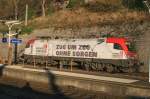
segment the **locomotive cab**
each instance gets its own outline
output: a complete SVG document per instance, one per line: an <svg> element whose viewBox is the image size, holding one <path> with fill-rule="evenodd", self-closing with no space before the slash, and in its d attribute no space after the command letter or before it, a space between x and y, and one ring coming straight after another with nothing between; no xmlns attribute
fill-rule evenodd
<svg viewBox="0 0 150 99"><path fill-rule="evenodd" d="M128 58L135 59L137 58L137 56L135 52L136 52L134 44L132 42L128 42L127 40L126 45L128 49L128 54L127 52Z"/></svg>
<svg viewBox="0 0 150 99"><path fill-rule="evenodd" d="M32 47L34 46L32 46L34 43L36 39L30 39L26 44L26 45L25 49L24 54L28 55L32 54Z"/></svg>
<svg viewBox="0 0 150 99"><path fill-rule="evenodd" d="M133 50L133 46L132 48L133 44L130 42L126 42L128 41L124 38L107 38L107 42L106 40L107 43L112 43L113 44L113 48L114 50L112 54L113 54L113 57L119 57L125 59L131 59L129 58L133 59L137 56L136 55L134 51Z"/></svg>

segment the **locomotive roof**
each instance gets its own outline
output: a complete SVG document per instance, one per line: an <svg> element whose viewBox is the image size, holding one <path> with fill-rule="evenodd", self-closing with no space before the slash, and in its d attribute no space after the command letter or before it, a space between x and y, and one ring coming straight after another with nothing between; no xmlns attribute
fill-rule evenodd
<svg viewBox="0 0 150 99"><path fill-rule="evenodd" d="M72 39L74 38L69 39L62 38L60 39L36 39L39 40L53 40L53 41L57 40L64 41L64 40L66 41L69 40L68 41L72 40L70 41L75 40L82 40L80 41L87 40L92 40L103 39L103 40L107 38L86 38L82 39L78 38L79 39Z"/></svg>
<svg viewBox="0 0 150 99"><path fill-rule="evenodd" d="M38 41L43 41L41 42L45 41L49 41L56 42L54 41L60 42L58 41L63 42L67 42L65 41L72 42L76 42L74 41L78 42L82 42L87 41L85 42L90 41L94 41L94 42L98 40L103 40L105 43L105 41L111 43L113 43L118 42L118 43L122 42L126 42L126 39L124 38L110 37L108 38L90 38L78 39L80 38L76 39L72 39L74 38L70 39L69 38L67 39L64 38L60 39L39 39L41 38L36 39L32 39L27 42L27 44L29 44L35 41L35 40Z"/></svg>

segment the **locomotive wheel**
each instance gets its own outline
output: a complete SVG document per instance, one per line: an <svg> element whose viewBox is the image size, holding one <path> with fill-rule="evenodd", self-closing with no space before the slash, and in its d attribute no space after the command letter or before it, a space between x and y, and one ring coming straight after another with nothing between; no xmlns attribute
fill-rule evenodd
<svg viewBox="0 0 150 99"><path fill-rule="evenodd" d="M32 61L29 57L27 60L27 64L32 64Z"/></svg>
<svg viewBox="0 0 150 99"><path fill-rule="evenodd" d="M107 72L111 73L114 72L114 68L113 65L109 64L108 64L107 68Z"/></svg>
<svg viewBox="0 0 150 99"><path fill-rule="evenodd" d="M95 64L92 64L91 68L93 69L91 70L98 71L104 71L105 64L99 63L94 63Z"/></svg>
<svg viewBox="0 0 150 99"><path fill-rule="evenodd" d="M106 73L106 65L107 64L103 63L101 65L101 71L105 71Z"/></svg>
<svg viewBox="0 0 150 99"><path fill-rule="evenodd" d="M98 63L91 63L91 66L90 66L93 71L99 71L99 68Z"/></svg>
<svg viewBox="0 0 150 99"><path fill-rule="evenodd" d="M84 67L86 71L89 71L90 69L90 63L86 62L85 64L84 62Z"/></svg>
<svg viewBox="0 0 150 99"><path fill-rule="evenodd" d="M129 67L128 70L129 73L132 73L136 71L137 70L133 67Z"/></svg>

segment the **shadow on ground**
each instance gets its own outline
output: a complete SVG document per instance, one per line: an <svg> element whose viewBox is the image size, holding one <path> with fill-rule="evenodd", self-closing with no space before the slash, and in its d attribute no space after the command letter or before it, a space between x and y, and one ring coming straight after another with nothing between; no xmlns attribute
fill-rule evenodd
<svg viewBox="0 0 150 99"><path fill-rule="evenodd" d="M49 90L53 90L52 91L54 95L53 94L53 99L61 99L59 98L64 99L71 99L69 97L64 94L61 90L57 84L56 86L56 82L54 74L53 74L47 69L45 69L46 72L48 77L49 83Z"/></svg>

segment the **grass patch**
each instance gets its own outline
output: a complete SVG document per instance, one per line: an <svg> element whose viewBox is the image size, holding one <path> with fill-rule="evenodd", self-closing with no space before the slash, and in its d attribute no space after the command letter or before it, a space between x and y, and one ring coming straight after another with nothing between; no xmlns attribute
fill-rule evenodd
<svg viewBox="0 0 150 99"><path fill-rule="evenodd" d="M98 2L93 2L95 3L89 3L84 6L86 9L92 12L113 12L121 9L121 6L120 6L109 4L102 3Z"/></svg>
<svg viewBox="0 0 150 99"><path fill-rule="evenodd" d="M69 4L67 5L67 9L68 8L72 9L83 5L84 4L84 0L69 0Z"/></svg>
<svg viewBox="0 0 150 99"><path fill-rule="evenodd" d="M28 34L32 33L34 29L32 27L28 26L24 27L22 29L22 34Z"/></svg>
<svg viewBox="0 0 150 99"><path fill-rule="evenodd" d="M44 28L55 27L70 28L77 27L81 28L84 27L88 27L100 25L115 24L121 24L133 22L139 22L145 20L149 20L148 16L143 12L131 11L122 10L114 12L98 12L100 13L95 12L91 12L83 8L78 8L80 9L72 10L62 10L58 12L53 14L53 15L45 17L45 18L40 17L35 19L30 22L30 25L34 27L35 28Z"/></svg>

